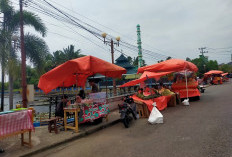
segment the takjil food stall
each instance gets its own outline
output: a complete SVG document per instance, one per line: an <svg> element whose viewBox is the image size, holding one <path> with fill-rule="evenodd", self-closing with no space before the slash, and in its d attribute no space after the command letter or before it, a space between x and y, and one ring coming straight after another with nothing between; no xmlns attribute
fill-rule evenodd
<svg viewBox="0 0 232 157"><path fill-rule="evenodd" d="M38 87L43 90L43 92L47 94L54 89L58 87L69 87L73 85L80 87L85 88L86 81L88 77L92 76L95 74L100 74L106 76L106 77L119 78L126 73L126 69L92 56L86 56L80 58L74 59L66 62L62 64L41 76L39 82ZM75 104L71 104L67 105L64 109L64 115L67 112L74 112L79 114L79 122L82 123L94 120L107 115L109 112L108 103L107 105L106 99L107 93L90 93L88 99L79 99L77 96ZM76 127L78 119L76 114L75 119ZM77 131L77 128L74 129Z"/></svg>
<svg viewBox="0 0 232 157"><path fill-rule="evenodd" d="M145 80L150 78L154 78L157 80L162 76L166 75L170 75L172 73L180 72L184 74L184 77L183 82L174 82L173 89L163 88L164 90L158 93L151 91L155 89L148 89L149 92L150 90L150 95L145 96L146 91L144 92L142 96L136 95L132 95L133 99L137 101L144 102L147 106L150 111L152 110L153 106L152 107L153 102L156 102L157 108L157 109L162 110L166 108L169 101L173 98L177 98L174 94L181 98L187 98L191 97L200 96L200 92L197 88L198 85L196 81L188 81L187 73L191 72L193 73L198 71L198 68L192 63L184 60L178 59L171 59L159 63L139 68L137 73L143 73L140 79L134 80L123 85L120 87L123 87L137 84ZM172 78L173 80L173 77L169 77L170 79Z"/></svg>
<svg viewBox="0 0 232 157"><path fill-rule="evenodd" d="M204 74L204 77L208 79L210 79L210 83L215 85L219 84L222 84L223 83L222 76L222 74L225 72L218 70L210 70L210 71Z"/></svg>

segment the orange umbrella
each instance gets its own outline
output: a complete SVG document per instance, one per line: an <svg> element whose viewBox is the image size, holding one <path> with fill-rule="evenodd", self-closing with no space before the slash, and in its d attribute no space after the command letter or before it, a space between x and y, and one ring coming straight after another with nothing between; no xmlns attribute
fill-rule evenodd
<svg viewBox="0 0 232 157"><path fill-rule="evenodd" d="M225 72L218 70L212 70L204 74L206 75L217 74L221 74Z"/></svg>
<svg viewBox="0 0 232 157"><path fill-rule="evenodd" d="M194 71L194 72L198 71L198 69L196 65L190 62L184 60L178 59L172 59L168 60L155 64L139 68L138 71L138 73L141 73L145 71L156 72L166 72L171 71L176 72L186 70L190 71Z"/></svg>
<svg viewBox="0 0 232 157"><path fill-rule="evenodd" d="M139 79L133 80L122 85L120 87L134 86L135 85L145 81L146 80L151 78L155 78L157 80L162 76L166 75L172 72L163 72L157 73L145 71L141 76Z"/></svg>
<svg viewBox="0 0 232 157"><path fill-rule="evenodd" d="M81 86L84 87L86 82L86 80L88 77L97 73L107 76L107 77L120 78L122 74L126 73L126 69L123 68L114 64L110 63L96 57L90 56L87 56L79 58L71 60L70 60L60 65L41 76L39 82L38 87L43 90L46 94L48 93L52 90L60 86L62 86L67 87L77 83L77 86Z"/></svg>
<svg viewBox="0 0 232 157"><path fill-rule="evenodd" d="M228 73L223 73L222 76L224 76L228 75Z"/></svg>

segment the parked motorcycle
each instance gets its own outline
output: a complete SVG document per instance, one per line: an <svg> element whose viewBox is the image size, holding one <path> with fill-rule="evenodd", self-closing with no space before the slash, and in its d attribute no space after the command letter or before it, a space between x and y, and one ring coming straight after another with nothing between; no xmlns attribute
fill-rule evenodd
<svg viewBox="0 0 232 157"><path fill-rule="evenodd" d="M130 127L129 126L130 121L131 121L134 117L135 121L137 119L136 115L137 115L136 109L136 105L133 100L133 99L128 96L127 95L124 99L124 103L122 104L118 104L120 116L121 118L121 120L126 128ZM133 116L133 118L131 117ZM132 113L132 116L131 115Z"/></svg>

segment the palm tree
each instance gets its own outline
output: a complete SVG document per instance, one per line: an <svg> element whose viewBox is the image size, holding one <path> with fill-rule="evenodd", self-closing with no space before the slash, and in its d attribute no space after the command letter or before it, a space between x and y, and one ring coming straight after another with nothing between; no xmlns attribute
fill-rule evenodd
<svg viewBox="0 0 232 157"><path fill-rule="evenodd" d="M10 46L9 48L6 47L2 49L1 48L3 56L4 54L4 58L2 58L2 63L1 61L3 71L5 71L3 66L5 62L9 61L9 64L13 64L16 63L17 58L15 57L18 56L13 53L16 51L12 51L11 38L13 33L18 35L20 20L20 12L18 11L14 11L13 7L9 5L9 0L0 0L0 11L3 12L5 18L5 14L8 19L3 21L3 23L7 28L9 42L8 42ZM42 71L42 59L48 51L48 48L45 42L40 38L30 34L25 35L25 42L26 40L28 44L25 45L26 53L27 57L38 67L39 71ZM30 12L25 11L23 12L24 20L24 25L32 26L38 32L43 36L47 35L46 34L46 28L44 24L40 18L36 15ZM10 103L11 101L10 108L14 107L13 106L13 102L12 104L13 96L12 97L13 89L13 69L10 69L15 66L9 66L9 73L10 95ZM12 53L9 55L11 53L3 53L3 52L7 50ZM4 79L2 82L3 82L4 85ZM4 74L1 75L4 76ZM41 42L39 43L36 42Z"/></svg>
<svg viewBox="0 0 232 157"><path fill-rule="evenodd" d="M46 65L46 71L48 71L65 62L69 60L85 56L86 55L81 54L81 50L79 49L75 51L75 49L74 45L72 45L68 46L69 47L63 49L63 52L62 50L58 50L54 52L52 53L54 54L48 54L46 58L45 67Z"/></svg>

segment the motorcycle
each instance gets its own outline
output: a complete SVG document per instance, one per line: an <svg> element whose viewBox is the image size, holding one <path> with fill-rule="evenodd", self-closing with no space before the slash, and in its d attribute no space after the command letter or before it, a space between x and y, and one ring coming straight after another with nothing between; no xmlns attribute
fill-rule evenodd
<svg viewBox="0 0 232 157"><path fill-rule="evenodd" d="M137 115L136 109L136 105L133 100L133 99L128 96L127 95L124 99L124 103L122 104L118 104L120 116L121 117L121 121L122 121L126 129L127 128L129 127L129 124L132 119L134 118L135 120L137 119L136 115ZM133 118L131 117L133 116ZM132 116L131 115L132 113Z"/></svg>

